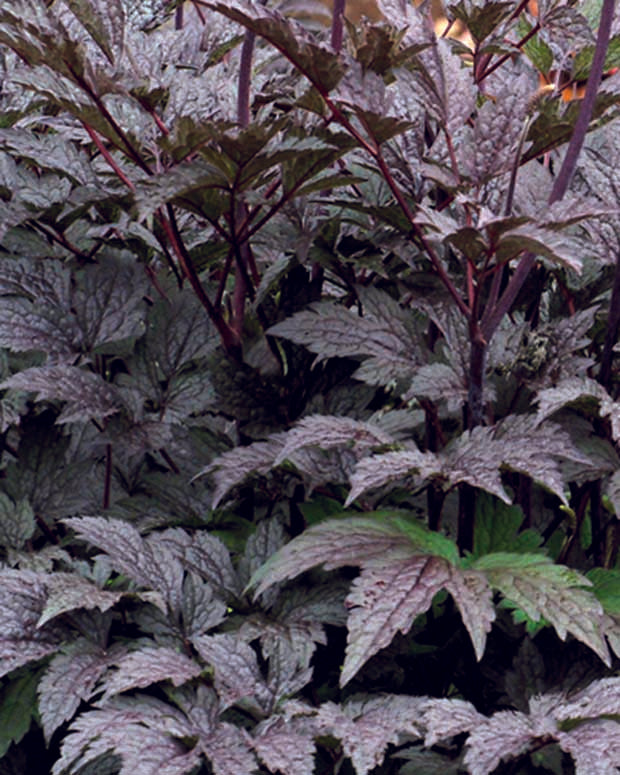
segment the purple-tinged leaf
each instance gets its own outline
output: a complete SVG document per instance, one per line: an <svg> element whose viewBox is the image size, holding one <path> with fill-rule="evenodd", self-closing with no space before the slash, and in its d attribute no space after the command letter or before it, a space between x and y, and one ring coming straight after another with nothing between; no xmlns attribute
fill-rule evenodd
<svg viewBox="0 0 620 775"><path fill-rule="evenodd" d="M609 719L598 719L587 721L568 732L560 732L557 736L560 747L572 756L575 766L575 775L617 775L620 765L620 722ZM615 710L616 716L619 707L617 703Z"/></svg>
<svg viewBox="0 0 620 775"><path fill-rule="evenodd" d="M214 690L203 685L195 687L182 687L172 692L176 702L186 715L191 726L191 736L197 740L197 745L209 760L216 775L239 775L239 773L254 773L258 766L252 750L252 743L249 733L244 729L230 723L219 721L220 701ZM183 737L187 737L190 733L184 733Z"/></svg>
<svg viewBox="0 0 620 775"><path fill-rule="evenodd" d="M595 405L603 403L610 400L609 394L598 382L587 377L563 379L559 384L544 389L538 392L537 396L538 410L537 417L540 422L558 411L568 406L586 405L590 402Z"/></svg>
<svg viewBox="0 0 620 775"><path fill-rule="evenodd" d="M322 360L332 357L370 357L354 375L370 384L385 384L391 380L405 380L413 375L417 365L422 365L420 347L415 336L405 325L406 316L395 301L387 294L374 289L374 293L361 294L364 306L368 308L368 313L363 317L341 305L329 303L319 303L273 326L268 332L306 346ZM380 298L384 308L377 302Z"/></svg>
<svg viewBox="0 0 620 775"><path fill-rule="evenodd" d="M556 717L561 720L566 720L572 718L588 718L606 715L618 715L620 708L620 677L615 676L601 679L592 682L584 689L570 696L557 710Z"/></svg>
<svg viewBox="0 0 620 775"><path fill-rule="evenodd" d="M186 568L206 580L221 595L226 599L240 595L242 591L242 586L239 581L231 560L229 551L221 540L206 531L198 531L191 534L178 528L167 530L160 534L160 542L167 546Z"/></svg>
<svg viewBox="0 0 620 775"><path fill-rule="evenodd" d="M284 446L273 463L277 465L287 459L295 459L294 453L298 450L308 446L314 446L323 449L330 449L334 447L350 447L361 456L366 451L378 446L393 443L394 439L377 425L344 417L313 415L298 422L286 435Z"/></svg>
<svg viewBox="0 0 620 775"><path fill-rule="evenodd" d="M576 571L554 563L544 555L532 555L497 552L475 560L472 567L485 573L491 586L498 590L509 601L523 610L529 618L537 622L543 617L551 623L562 640L570 633L594 651L608 665L610 661L609 651L601 628L603 609L593 592L587 589L592 583Z"/></svg>
<svg viewBox="0 0 620 775"><path fill-rule="evenodd" d="M97 585L75 573L65 573L58 572L46 574L45 581L47 593L47 601L36 626L40 627L52 619L64 613L82 608L89 609L96 608L104 612L117 603L123 595L123 591L102 590Z"/></svg>
<svg viewBox="0 0 620 775"><path fill-rule="evenodd" d="M100 702L104 703L115 695L136 688L144 688L153 684L169 680L174 686L179 686L197 677L201 671L200 665L186 655L167 647L147 647L129 653L114 661L115 671L106 675L101 687L105 692Z"/></svg>
<svg viewBox="0 0 620 775"><path fill-rule="evenodd" d="M345 686L368 659L390 643L398 632L407 633L417 616L428 610L436 593L442 589L451 578L451 566L441 558L416 555L404 548L399 552L392 550L389 555L365 562L361 573L353 582L352 589L346 600L346 605L351 609L349 613L346 655L340 678L340 685Z"/></svg>
<svg viewBox="0 0 620 775"><path fill-rule="evenodd" d="M45 737L48 743L58 727L73 717L81 703L87 701L93 696L96 684L111 663L120 657L126 648L117 644L108 651L83 638L79 638L62 648L60 652L54 656L41 679L38 688L40 717Z"/></svg>
<svg viewBox="0 0 620 775"><path fill-rule="evenodd" d="M417 449L408 449L400 451L394 451L363 458L358 462L353 473L350 478L351 489L345 503L345 508L356 500L361 494L370 489L382 487L393 482L399 482L411 477L418 483L440 472L441 463L433 453L421 451Z"/></svg>
<svg viewBox="0 0 620 775"><path fill-rule="evenodd" d="M58 419L59 423L79 422L92 419L101 420L119 411L123 405L122 395L114 386L104 381L99 375L71 365L48 365L41 367L33 367L19 372L0 383L0 388L10 388L37 393L37 401L51 401L58 400L66 402Z"/></svg>
<svg viewBox="0 0 620 775"><path fill-rule="evenodd" d="M60 757L55 763L52 771L53 775L79 772L84 765L109 752L116 754L122 760L122 767L118 775L185 775L193 771L202 759L198 748L188 749L177 737L192 738L192 728L183 715L172 706L147 697L141 697L135 700L117 700L106 707L90 711L77 717L63 740Z"/></svg>
<svg viewBox="0 0 620 775"><path fill-rule="evenodd" d="M487 634L490 632L492 624L496 616L492 592L487 580L483 574L475 571L462 571L452 566L450 580L444 584L444 588L450 593L458 608L465 626L470 636L477 660L481 660L485 650Z"/></svg>
<svg viewBox="0 0 620 775"><path fill-rule="evenodd" d="M354 518L350 519L329 521L310 528L287 544L273 557L255 573L249 585L256 587L255 595L259 595L271 585L292 578L317 565L323 565L328 570L348 565L355 566L363 565L374 559L380 560L389 552L396 549L406 552L411 546L409 539L399 530L384 520L368 518Z"/></svg>
<svg viewBox="0 0 620 775"><path fill-rule="evenodd" d="M232 488L239 484L250 474L267 475L274 464L274 460L281 450L284 442L284 434L279 434L264 442L256 442L246 447L238 447L221 455L212 463L200 471L195 478L212 473L216 486L213 495L213 509L217 507Z"/></svg>
<svg viewBox="0 0 620 775"><path fill-rule="evenodd" d="M480 718L476 726L471 729L467 742L467 750L465 762L471 775L488 775L493 772L502 760L522 754L529 750L535 737L553 736L556 731L556 724L551 717L544 726L540 723L535 724L528 715L512 711L500 711L488 719Z"/></svg>
<svg viewBox="0 0 620 775"><path fill-rule="evenodd" d="M64 0L105 54L112 65L120 58L123 49L125 16L124 7L122 0Z"/></svg>
<svg viewBox="0 0 620 775"><path fill-rule="evenodd" d="M208 631L219 624L226 618L227 606L223 601L215 597L213 587L191 571L186 577L183 583L182 606L182 622L184 636L189 640Z"/></svg>
<svg viewBox="0 0 620 775"><path fill-rule="evenodd" d="M383 762L385 751L389 744L397 744L404 735L408 737L422 737L423 731L420 722L426 698L401 695L379 695L364 701L352 700L341 706L328 702L320 706L316 719L319 729L341 740L344 752L350 758L357 775L365 775Z"/></svg>
<svg viewBox="0 0 620 775"><path fill-rule="evenodd" d="M26 571L5 569L0 572L0 677L31 661L36 660L53 653L59 649L66 634L61 628L54 625L37 626L46 601L45 575Z"/></svg>
<svg viewBox="0 0 620 775"><path fill-rule="evenodd" d="M475 708L471 703L458 699L429 699L423 708L422 723L426 730L425 737L425 746L430 747L443 740L465 733L486 719Z"/></svg>
<svg viewBox="0 0 620 775"><path fill-rule="evenodd" d="M141 585L161 593L165 602L178 612L181 608L183 570L179 562L167 546L165 540L155 535L143 538L134 526L120 520L95 517L81 517L64 520L81 538L106 552L113 567Z"/></svg>
<svg viewBox="0 0 620 775"><path fill-rule="evenodd" d="M220 723L215 729L212 734L205 738L200 738L199 744L213 767L214 775L240 775L240 773L251 775L258 772L258 764L252 751L252 744L246 731L230 723Z"/></svg>
<svg viewBox="0 0 620 775"><path fill-rule="evenodd" d="M276 518L261 521L254 532L247 541L244 555L239 562L238 571L242 585L248 584L251 577L262 565L282 547L286 539L285 531L281 522Z"/></svg>
<svg viewBox="0 0 620 775"><path fill-rule="evenodd" d="M258 726L254 732L252 745L259 757L272 772L293 773L297 775L313 775L315 768L314 754L316 749L312 735L296 729L295 721L287 723L282 717L268 720Z"/></svg>
<svg viewBox="0 0 620 775"><path fill-rule="evenodd" d="M265 711L270 711L273 700L272 692L267 688L259 667L256 654L249 645L233 634L224 633L220 634L200 636L194 639L193 643L201 658L213 666L215 673L214 684L220 698L221 710L228 708L241 700L245 700Z"/></svg>

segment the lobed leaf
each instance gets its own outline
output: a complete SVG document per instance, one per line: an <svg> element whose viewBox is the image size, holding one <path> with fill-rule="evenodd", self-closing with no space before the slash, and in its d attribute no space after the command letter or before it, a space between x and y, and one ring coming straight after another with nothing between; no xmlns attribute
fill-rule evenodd
<svg viewBox="0 0 620 775"><path fill-rule="evenodd" d="M341 740L344 752L351 759L356 775L365 775L382 764L387 746L391 744L398 744L403 736L418 738L423 734L419 719L427 698L402 695L379 694L369 699L361 700L352 699L340 706L332 702L323 703L319 708L316 720L320 730Z"/></svg>
<svg viewBox="0 0 620 775"><path fill-rule="evenodd" d="M87 702L95 693L97 683L109 666L124 653L125 647L118 644L109 650L95 644L85 638L78 638L64 646L51 660L38 685L39 710L43 732L48 743L56 730L65 722L73 717L82 702Z"/></svg>
<svg viewBox="0 0 620 775"><path fill-rule="evenodd" d="M145 688L157 683L170 681L174 686L178 686L197 677L201 671L200 665L184 654L167 647L147 647L122 655L111 663L115 669L107 674L102 682L101 688L105 690L100 702L105 703L113 696L136 688Z"/></svg>
<svg viewBox="0 0 620 775"><path fill-rule="evenodd" d="M554 564L546 556L498 552L475 560L472 567L483 572L491 585L513 604L521 609L534 621L545 619L551 623L562 640L570 633L590 648L608 665L610 660L609 653L601 628L602 607L595 596L587 587L591 585L587 578L565 566Z"/></svg>

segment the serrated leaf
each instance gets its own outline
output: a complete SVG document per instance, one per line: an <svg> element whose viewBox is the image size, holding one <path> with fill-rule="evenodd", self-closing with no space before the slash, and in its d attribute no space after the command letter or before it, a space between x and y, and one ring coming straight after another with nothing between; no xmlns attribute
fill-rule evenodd
<svg viewBox="0 0 620 775"><path fill-rule="evenodd" d="M218 3L208 3L207 5L246 27L265 39L281 52L314 84L327 91L331 90L339 81L343 73L343 63L338 54L327 48L316 44L301 27L287 20L276 12L265 9L262 5L240 0L228 4Z"/></svg>
<svg viewBox="0 0 620 775"><path fill-rule="evenodd" d="M185 654L167 647L160 646L151 648L147 647L124 655L113 663L115 670L107 675L102 683L104 694L101 701L104 703L115 695L136 688L145 688L155 683L170 681L174 686L178 686L197 677L201 671L200 665Z"/></svg>
<svg viewBox="0 0 620 775"><path fill-rule="evenodd" d="M377 289L367 289L365 293L359 292L365 311L364 318L343 306L324 302L314 305L308 310L300 312L272 327L268 333L290 339L296 343L305 345L313 352L317 353L319 361L332 357L354 357L371 356L357 371L354 376L371 384L387 384L390 380L405 381L414 374L416 365L421 365L421 349L414 333L408 330L405 324L407 316L394 299Z"/></svg>
<svg viewBox="0 0 620 775"><path fill-rule="evenodd" d="M125 19L124 6L122 0L64 0L108 58L111 64L115 64L122 54L124 39L124 27Z"/></svg>
<svg viewBox="0 0 620 775"><path fill-rule="evenodd" d="M366 561L360 574L354 582L345 603L349 609L347 644L345 660L340 677L340 686L345 686L354 676L366 661L391 642L397 632L407 633L417 616L430 608L435 594L442 589L451 577L450 566L441 558L417 556L403 550L397 554L392 550L387 564L386 557L375 560Z"/></svg>
<svg viewBox="0 0 620 775"><path fill-rule="evenodd" d="M93 419L101 420L120 411L123 405L122 396L116 387L106 382L97 374L69 365L50 365L22 370L0 383L0 388L8 388L36 392L38 401L49 400L60 400L66 402L57 421L62 424Z"/></svg>
<svg viewBox="0 0 620 775"><path fill-rule="evenodd" d="M107 650L82 637L63 647L59 653L54 656L39 682L38 691L41 722L45 736L48 743L56 730L66 721L72 718L82 702L86 702L93 696L97 682L112 662L120 656L126 648L117 644L112 649Z"/></svg>
<svg viewBox="0 0 620 775"><path fill-rule="evenodd" d="M474 557L478 557L495 552L517 552L530 553L536 551L542 541L541 535L532 530L519 531L525 518L523 512L519 506L509 506L491 497L485 493L478 493L476 500L476 510L473 553Z"/></svg>
<svg viewBox="0 0 620 775"><path fill-rule="evenodd" d="M429 699L423 709L422 722L427 731L425 737L425 747L431 747L439 741L459 735L477 726L484 718L469 701L458 699Z"/></svg>
<svg viewBox="0 0 620 775"><path fill-rule="evenodd" d="M58 775L69 772L79 772L83 766L109 751L121 758L122 766L118 775L189 775L201 761L200 751L195 748L188 750L185 745L170 734L168 730L180 737L192 738L193 729L183 715L170 705L151 698L142 697L136 702L115 700L107 707L90 711L79 716L72 724L62 743L60 758L55 762L52 773Z"/></svg>
<svg viewBox="0 0 620 775"><path fill-rule="evenodd" d="M15 351L39 350L60 359L74 359L77 354L91 353L95 348L139 334L144 313L143 298L145 283L136 266L116 256L111 256L102 263L86 267L77 278L73 278L67 268L54 262L24 262L16 266L14 262L6 262L0 265L0 294L4 296L0 310L0 345Z"/></svg>
<svg viewBox="0 0 620 775"><path fill-rule="evenodd" d="M224 599L241 595L242 586L233 567L229 551L220 539L206 531L198 531L191 534L178 528L167 530L160 535L160 542L164 543L182 563L188 569L207 581Z"/></svg>
<svg viewBox="0 0 620 775"><path fill-rule="evenodd" d="M123 592L100 589L97 585L75 573L65 573L57 572L46 575L47 601L36 626L41 627L49 621L61 614L81 608L89 609L96 608L103 612L115 605L122 596Z"/></svg>
<svg viewBox="0 0 620 775"><path fill-rule="evenodd" d="M277 465L287 458L293 458L296 451L307 446L317 446L323 449L329 449L333 447L346 446L352 448L357 452L361 453L376 446L394 443L393 437L376 425L346 417L313 415L299 421L286 435L284 446L275 459L274 464Z"/></svg>
<svg viewBox="0 0 620 775"><path fill-rule="evenodd" d="M37 628L37 623L45 606L46 596L44 579L34 572L3 569L0 573L0 676L6 675L15 669L32 661L56 652L62 644L64 632L60 627L49 625Z"/></svg>
<svg viewBox="0 0 620 775"><path fill-rule="evenodd" d="M408 632L417 616L427 611L436 593L444 588L453 596L471 638L477 658L482 659L488 633L495 618L491 591L485 578L480 573L462 572L440 557L412 555L402 557L393 552L387 558L366 562L345 602L351 610L348 621L347 652L340 680L343 687L370 657L389 644L398 631L404 633Z"/></svg>
<svg viewBox="0 0 620 775"><path fill-rule="evenodd" d="M617 775L620 759L620 724L614 720L598 719L580 725L570 732L558 734L558 741L562 749L571 755L575 764L575 775Z"/></svg>
<svg viewBox="0 0 620 775"><path fill-rule="evenodd" d="M181 609L183 574L182 566L163 541L156 535L145 538L129 523L118 520L95 517L83 517L66 519L65 523L75 531L79 537L108 553L112 567L144 586L155 590L162 595L165 603L177 612Z"/></svg>
<svg viewBox="0 0 620 775"><path fill-rule="evenodd" d="M186 577L183 584L182 605L182 620L184 636L189 639L205 633L219 624L225 619L227 610L226 604L215 596L213 587L191 571Z"/></svg>
<svg viewBox="0 0 620 775"><path fill-rule="evenodd" d="M275 458L282 448L284 441L284 434L279 434L264 442L255 442L246 447L238 447L221 455L214 461L196 474L196 478L206 474L213 473L216 486L213 495L213 508L217 507L228 492L234 487L245 479L248 474L255 473L261 475L267 475L273 466Z"/></svg>
<svg viewBox="0 0 620 775"><path fill-rule="evenodd" d="M370 456L362 459L356 464L354 472L350 478L351 489L345 502L345 508L353 502L363 493L369 489L382 487L393 482L402 481L409 477L413 477L417 486L434 474L440 475L441 465L436 455L429 452L422 452L416 449L408 449L399 451Z"/></svg>
<svg viewBox="0 0 620 775"><path fill-rule="evenodd" d="M405 552L413 546L405 534L384 518L377 519L367 518L350 518L339 520L330 520L310 528L287 544L263 565L252 577L249 586L255 587L255 596L259 595L272 584L292 578L321 563L328 570L348 565L361 566L372 560L381 558L389 551L393 550Z"/></svg>
<svg viewBox="0 0 620 775"><path fill-rule="evenodd" d="M200 655L205 661L213 666L215 673L215 687L220 698L221 711L243 700L262 708L263 712L270 712L273 699L272 694L265 684L258 665L256 653L249 645L234 635L227 633L199 636L193 640L193 644Z"/></svg>
<svg viewBox="0 0 620 775"><path fill-rule="evenodd" d="M480 558L474 562L472 567L485 573L491 585L510 601L523 610L530 619L537 622L543 617L553 625L560 638L564 640L569 632L595 652L605 663L609 664L609 653L601 629L602 607L592 592L587 588L590 584L586 577L564 566L555 564L544 555L517 555L503 552L499 552Z"/></svg>
<svg viewBox="0 0 620 775"><path fill-rule="evenodd" d="M12 677L8 683L0 691L0 758L4 757L12 743L18 744L29 730L32 721L36 716L37 704L36 697L38 677L37 671L29 670Z"/></svg>
<svg viewBox="0 0 620 775"><path fill-rule="evenodd" d="M36 525L32 507L27 499L22 499L16 503L4 493L0 493L0 543L6 548L18 550L22 548L26 542L33 537Z"/></svg>
<svg viewBox="0 0 620 775"><path fill-rule="evenodd" d="M422 737L422 730L418 720L426 698L397 695L382 694L366 700L350 700L341 706L329 701L321 705L315 720L323 733L328 733L341 740L344 752L351 759L356 775L365 775L383 762L385 751L388 745L399 743L401 735Z"/></svg>
<svg viewBox="0 0 620 775"><path fill-rule="evenodd" d="M525 714L509 711L501 711L494 714L490 719L480 720L477 726L471 731L467 741L467 751L464 761L472 775L489 775L505 759L519 756L529 749L538 732L533 723ZM555 723L550 719L546 729L540 729L539 735L552 734L555 730Z"/></svg>
<svg viewBox="0 0 620 775"><path fill-rule="evenodd" d="M268 721L258 726L254 733L252 745L259 757L272 772L295 773L295 775L313 775L315 768L315 744L311 734L296 730L294 724L288 723L283 719L278 718Z"/></svg>

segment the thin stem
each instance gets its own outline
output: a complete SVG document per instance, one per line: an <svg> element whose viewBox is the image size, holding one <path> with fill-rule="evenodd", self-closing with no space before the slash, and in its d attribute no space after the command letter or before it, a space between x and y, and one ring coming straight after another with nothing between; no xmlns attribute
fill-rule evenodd
<svg viewBox="0 0 620 775"><path fill-rule="evenodd" d="M613 288L610 303L609 312L601 362L601 368L598 376L598 380L603 387L611 394L612 386L612 372L613 348L616 343L620 326L620 253L617 254L616 261Z"/></svg>
<svg viewBox="0 0 620 775"><path fill-rule="evenodd" d="M66 66L73 76L76 82L86 93L93 101L101 114L108 122L121 141L128 155L134 162L138 166L149 175L153 173L129 140L124 132L109 112L103 101L99 96L90 86L74 69L70 63L65 62Z"/></svg>
<svg viewBox="0 0 620 775"><path fill-rule="evenodd" d="M574 129L566 153L562 166L555 181L548 202L551 204L561 199L568 189L591 119L600 83L609 42L614 11L614 0L603 0L603 4L595 51L585 93ZM492 309L488 308L488 313L482 323L482 334L488 343L503 317L510 309L535 263L536 256L528 251L523 256L500 299Z"/></svg>
<svg viewBox="0 0 620 775"><path fill-rule="evenodd" d="M346 0L334 0L331 31L331 45L334 51L339 52L341 51L343 39L343 18Z"/></svg>
<svg viewBox="0 0 620 775"><path fill-rule="evenodd" d="M250 30L246 30L242 46L240 58L240 67L238 85L237 118L240 126L244 128L248 126L250 122L250 105L251 73L253 54L255 39L255 33Z"/></svg>
<svg viewBox="0 0 620 775"><path fill-rule="evenodd" d="M104 510L109 509L110 505L111 480L112 470L112 447L111 443L107 443L106 447L105 473L103 499L102 504Z"/></svg>
<svg viewBox="0 0 620 775"><path fill-rule="evenodd" d="M513 56L513 53L507 53L500 57L481 74L480 81L484 80ZM540 24L538 21L527 34L515 44L514 43L515 50L521 50L526 43L535 35L536 35L541 28Z"/></svg>
<svg viewBox="0 0 620 775"><path fill-rule="evenodd" d="M128 178L114 159L95 131L89 125L82 121L82 124L100 152L108 164L118 177L131 191L135 191L135 186L132 181Z"/></svg>
<svg viewBox="0 0 620 775"><path fill-rule="evenodd" d="M170 242L184 274L189 281L197 297L217 329L223 344L229 354L238 357L240 350L240 343L236 335L213 306L197 274L190 257L180 235L172 205L167 203L168 219L160 209L155 213Z"/></svg>
<svg viewBox="0 0 620 775"><path fill-rule="evenodd" d="M30 225L35 229L39 231L51 242L55 242L65 248L80 260L85 261L92 261L91 257L73 245L57 227L54 227L54 231L52 231L42 224L37 222L32 222Z"/></svg>

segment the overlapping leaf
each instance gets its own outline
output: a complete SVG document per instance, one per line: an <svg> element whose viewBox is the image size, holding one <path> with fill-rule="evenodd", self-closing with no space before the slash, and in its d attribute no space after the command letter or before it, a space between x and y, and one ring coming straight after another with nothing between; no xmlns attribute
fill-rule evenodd
<svg viewBox="0 0 620 775"><path fill-rule="evenodd" d="M402 695L380 694L370 699L364 700L351 700L340 706L332 702L325 703L320 706L316 719L317 726L323 733L328 733L341 740L345 754L350 758L357 775L365 775L382 763L387 745L399 743L401 736L414 737L421 737L423 733L420 723L421 712L425 704L425 698Z"/></svg>
<svg viewBox="0 0 620 775"><path fill-rule="evenodd" d="M38 685L39 711L45 738L49 741L54 732L66 721L72 718L82 702L87 701L93 696L97 682L112 662L123 654L125 647L117 644L114 648L108 650L96 645L84 638L78 638L61 649L52 659Z"/></svg>
<svg viewBox="0 0 620 775"><path fill-rule="evenodd" d="M591 585L587 578L566 566L555 564L543 555L512 554L507 552L498 552L475 560L472 567L484 573L491 586L500 591L505 598L523 611L532 621L538 621L543 617L553 625L560 638L564 640L569 633L590 647L608 665L610 658L602 630L602 607L593 593L588 589Z"/></svg>

